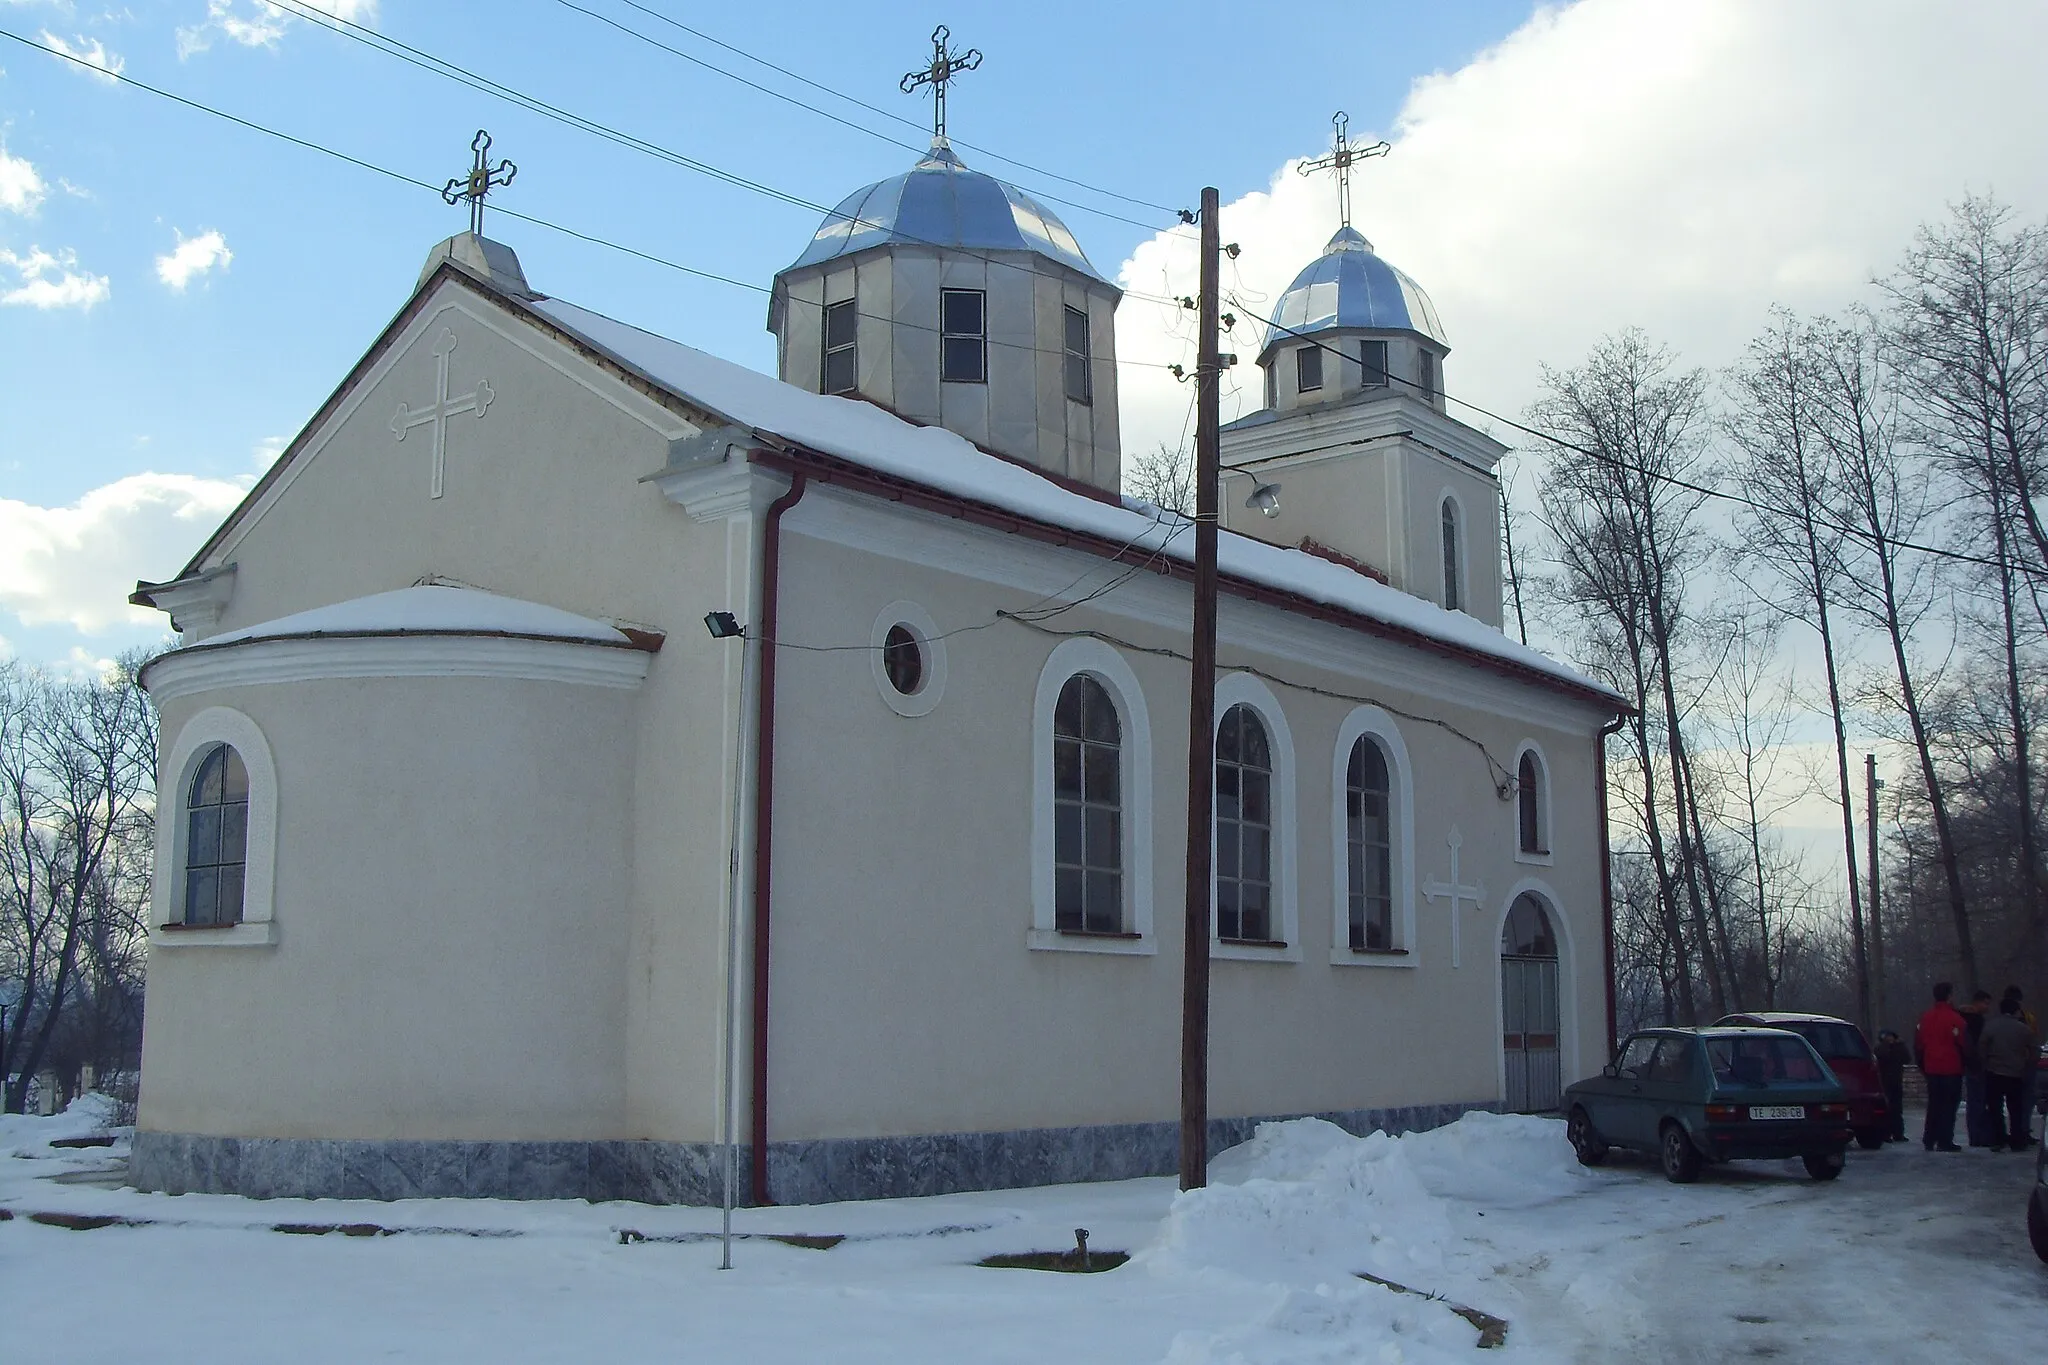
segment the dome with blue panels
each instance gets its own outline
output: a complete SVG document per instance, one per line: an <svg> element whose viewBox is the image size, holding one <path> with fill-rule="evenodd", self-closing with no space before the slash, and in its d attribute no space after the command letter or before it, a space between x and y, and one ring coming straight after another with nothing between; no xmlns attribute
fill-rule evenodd
<svg viewBox="0 0 2048 1365"><path fill-rule="evenodd" d="M808 248L784 273L877 247L895 244L975 251L1033 252L1103 284L1109 283L1090 265L1073 234L1051 211L1018 188L967 168L943 138L935 140L929 153L909 171L861 189L846 197L820 226Z"/></svg>
<svg viewBox="0 0 2048 1365"><path fill-rule="evenodd" d="M1416 332L1448 350L1448 342L1433 304L1415 281L1377 256L1367 238L1347 225L1331 238L1322 255L1302 270L1279 300L1260 355L1262 365L1275 346L1295 335L1342 329Z"/></svg>

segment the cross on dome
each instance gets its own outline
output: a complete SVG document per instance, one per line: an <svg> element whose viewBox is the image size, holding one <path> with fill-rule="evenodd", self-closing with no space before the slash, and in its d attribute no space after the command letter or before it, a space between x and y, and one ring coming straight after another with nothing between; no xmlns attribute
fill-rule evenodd
<svg viewBox="0 0 2048 1365"><path fill-rule="evenodd" d="M492 167L487 160L492 139L488 132L480 129L472 141L473 165L467 176L450 179L442 191L443 201L450 205L466 199L470 205L471 220L470 233L481 237L485 199L490 189L509 185L516 174L516 164L507 159Z"/></svg>
<svg viewBox="0 0 2048 1365"><path fill-rule="evenodd" d="M1354 161L1388 155L1391 145L1383 140L1365 147L1350 143L1347 136L1348 115L1340 110L1332 117L1335 134L1333 151L1326 156L1301 163L1297 170L1304 176L1325 170L1334 171L1338 181L1341 227L1351 227L1350 169Z"/></svg>
<svg viewBox="0 0 2048 1365"><path fill-rule="evenodd" d="M946 44L951 34L945 25L934 28L932 36L933 52L931 63L927 68L906 73L901 79L900 88L907 95L928 84L932 89L934 98L934 145L943 145L945 140L945 106L947 85L959 72L977 69L983 57L977 48L962 53L949 52Z"/></svg>

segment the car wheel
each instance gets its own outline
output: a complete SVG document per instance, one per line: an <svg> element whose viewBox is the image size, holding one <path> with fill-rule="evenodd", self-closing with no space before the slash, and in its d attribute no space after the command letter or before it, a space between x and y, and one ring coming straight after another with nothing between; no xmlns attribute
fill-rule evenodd
<svg viewBox="0 0 2048 1365"><path fill-rule="evenodd" d="M1588 1115L1582 1107L1575 1106L1570 1112L1567 1122L1567 1137L1581 1164L1590 1167L1601 1166L1609 1155L1609 1148L1598 1136Z"/></svg>
<svg viewBox="0 0 2048 1365"><path fill-rule="evenodd" d="M2029 1201L2028 1214L2028 1233L2033 1249L2041 1260L2048 1263L2048 1187L2037 1185Z"/></svg>
<svg viewBox="0 0 2048 1365"><path fill-rule="evenodd" d="M1697 1178L1703 1160L1681 1125L1669 1121L1663 1127L1660 1147L1662 1167L1667 1179L1674 1183L1690 1183Z"/></svg>
<svg viewBox="0 0 2048 1365"><path fill-rule="evenodd" d="M1839 1176L1845 1164L1842 1152L1810 1154L1803 1155L1802 1161L1809 1176L1816 1181L1830 1181Z"/></svg>
<svg viewBox="0 0 2048 1365"><path fill-rule="evenodd" d="M1878 1129L1867 1129L1857 1132L1856 1139L1858 1146L1864 1150L1877 1150L1885 1144L1885 1135L1883 1131Z"/></svg>

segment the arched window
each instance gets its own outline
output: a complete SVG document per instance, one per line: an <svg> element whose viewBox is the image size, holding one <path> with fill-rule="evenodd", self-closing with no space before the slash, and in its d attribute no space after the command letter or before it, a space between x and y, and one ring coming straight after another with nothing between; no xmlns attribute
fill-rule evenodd
<svg viewBox="0 0 2048 1365"><path fill-rule="evenodd" d="M1545 855L1549 853L1548 824L1545 798L1547 785L1541 760L1534 749L1523 749L1517 767L1518 850L1524 854Z"/></svg>
<svg viewBox="0 0 2048 1365"><path fill-rule="evenodd" d="M1351 948L1386 951L1395 948L1392 882L1392 787L1387 758L1376 739L1362 735L1352 747L1345 781L1349 944Z"/></svg>
<svg viewBox="0 0 2048 1365"><path fill-rule="evenodd" d="M1103 685L1084 672L1066 679L1055 706L1053 735L1054 861L1055 927L1061 932L1123 933L1122 734L1115 705Z"/></svg>
<svg viewBox="0 0 2048 1365"><path fill-rule="evenodd" d="M1542 901L1532 892L1522 892L1513 902L1502 931L1501 952L1504 957L1554 960L1559 956L1556 936Z"/></svg>
<svg viewBox="0 0 2048 1365"><path fill-rule="evenodd" d="M1233 705L1222 718L1216 741L1216 934L1223 940L1267 942L1274 940L1272 845L1273 823L1273 763L1271 746L1265 726L1250 705Z"/></svg>
<svg viewBox="0 0 2048 1365"><path fill-rule="evenodd" d="M1446 496L1441 503L1441 529L1444 605L1448 610L1461 610L1463 601L1461 531L1457 505L1452 497Z"/></svg>
<svg viewBox="0 0 2048 1365"><path fill-rule="evenodd" d="M188 925L234 925L242 920L248 843L249 781L244 763L234 748L223 743L214 745L203 758L189 785L186 804L186 831L182 922Z"/></svg>

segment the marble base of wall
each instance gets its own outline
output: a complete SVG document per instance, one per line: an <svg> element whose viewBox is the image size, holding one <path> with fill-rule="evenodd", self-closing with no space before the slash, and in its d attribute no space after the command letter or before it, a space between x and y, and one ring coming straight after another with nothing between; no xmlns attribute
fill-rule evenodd
<svg viewBox="0 0 2048 1365"><path fill-rule="evenodd" d="M258 1198L332 1198L385 1200L434 1197L623 1200L660 1204L716 1205L722 1190L722 1149L713 1144L637 1141L523 1142L238 1138L146 1131L135 1134L128 1175L136 1189L169 1193L232 1193ZM1157 1176L1176 1170L1179 1127L1163 1122L897 1137L774 1142L768 1147L769 1191L778 1204L806 1204ZM1467 1111L1495 1109L1493 1101L1347 1111L1316 1115L1356 1133L1417 1131L1451 1122ZM1212 1119L1207 1137L1212 1155L1249 1138L1263 1118ZM738 1150L736 1181L743 1202L750 1185L750 1152Z"/></svg>

